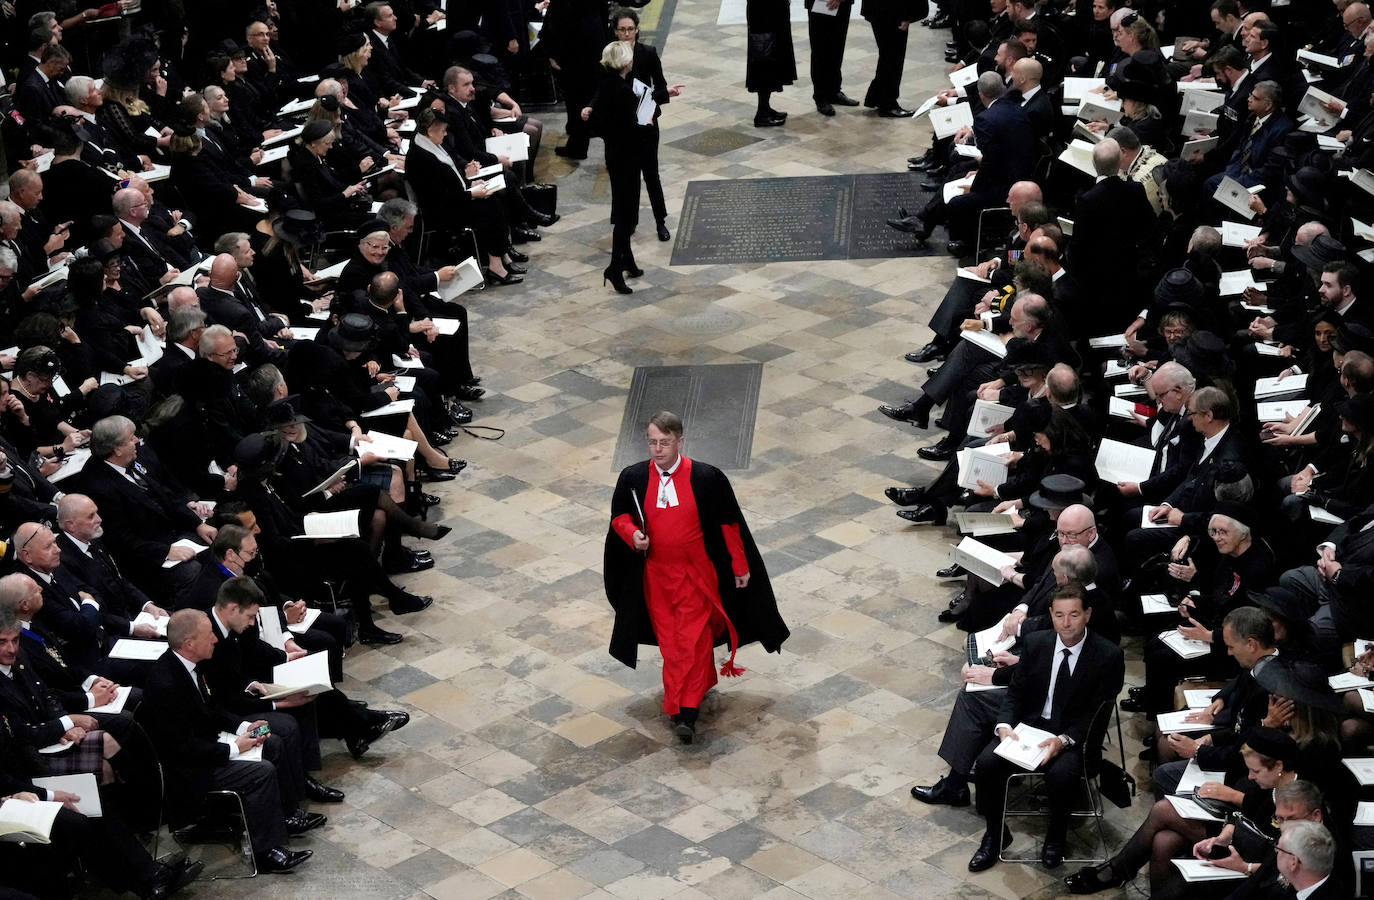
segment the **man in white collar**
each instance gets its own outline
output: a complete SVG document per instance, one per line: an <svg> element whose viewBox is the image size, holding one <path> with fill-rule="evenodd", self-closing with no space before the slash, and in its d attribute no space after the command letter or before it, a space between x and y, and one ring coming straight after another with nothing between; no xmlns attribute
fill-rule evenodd
<svg viewBox="0 0 1374 900"><path fill-rule="evenodd" d="M1285 822L1275 849L1277 865L1283 880L1296 894L1296 900L1334 900L1339 897L1348 896L1331 877L1335 859L1335 843L1329 831L1320 823L1303 820Z"/></svg>

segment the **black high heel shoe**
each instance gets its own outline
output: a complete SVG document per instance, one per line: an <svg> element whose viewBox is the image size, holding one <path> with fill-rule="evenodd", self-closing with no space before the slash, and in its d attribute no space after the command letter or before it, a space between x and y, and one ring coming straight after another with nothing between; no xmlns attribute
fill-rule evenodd
<svg viewBox="0 0 1374 900"><path fill-rule="evenodd" d="M448 481L454 480L457 474L467 466L466 460L460 459L448 458L446 466L437 467L417 457L416 462L416 474L421 480L429 482Z"/></svg>
<svg viewBox="0 0 1374 900"><path fill-rule="evenodd" d="M613 267L609 267L603 271L603 286L608 282L612 285L617 292L621 294L633 294L633 289L626 285L623 274L618 270Z"/></svg>

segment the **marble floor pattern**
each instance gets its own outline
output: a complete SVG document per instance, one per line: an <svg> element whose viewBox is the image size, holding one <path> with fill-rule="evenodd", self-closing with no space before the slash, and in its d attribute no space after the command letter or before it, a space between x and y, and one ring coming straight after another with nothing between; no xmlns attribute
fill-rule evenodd
<svg viewBox="0 0 1374 900"><path fill-rule="evenodd" d="M915 450L936 437L883 418L874 406L910 396L920 371L901 356L928 338L924 323L953 272L950 258L667 268L670 244L656 242L646 204L634 250L646 273L623 298L600 283L609 252L608 191L599 142L580 166L555 158L562 113L549 110L539 177L559 184L561 221L530 247L533 269L524 286L469 295L474 360L489 390L475 421L509 429L499 443L461 438L449 449L472 463L457 481L436 487L452 537L432 548L440 565L408 583L437 600L425 613L382 621L407 636L401 646L350 651L343 689L378 706L407 708L413 721L355 763L338 742L326 742L323 780L348 792L324 829L293 844L315 850L315 859L295 875L196 884L194 897L483 898L741 898L1050 897L1060 880L1037 865L1003 864L974 877L965 869L982 829L973 811L923 807L907 791L944 773L935 753L957 685L963 635L935 621L952 590L930 576L943 563L952 532L905 527L881 493L889 483L922 483L937 472ZM751 467L731 474L794 634L779 656L748 647L739 656L748 673L723 685L706 701L700 742L679 748L664 724L657 652L648 648L633 672L606 655L611 622L600 573L616 438L634 366L761 362L764 372ZM745 27L717 25L717 0L679 0L663 56L669 80L688 85L664 112L662 166L673 226L687 180L896 171L930 142L926 120L885 120L855 109L823 119L810 102L805 24L793 26L801 80L773 102L792 115L784 129L752 129L753 97L744 90ZM946 81L939 60L947 33L913 26L904 97L913 106ZM846 60L847 92L861 98L875 59L870 30L855 13ZM714 127L764 139L715 157L666 145ZM1132 810L1108 809L1112 848L1143 818L1148 805L1139 799ZM1128 761L1143 781L1134 737L1142 722L1126 719ZM1039 851L1023 830L1016 849Z"/></svg>

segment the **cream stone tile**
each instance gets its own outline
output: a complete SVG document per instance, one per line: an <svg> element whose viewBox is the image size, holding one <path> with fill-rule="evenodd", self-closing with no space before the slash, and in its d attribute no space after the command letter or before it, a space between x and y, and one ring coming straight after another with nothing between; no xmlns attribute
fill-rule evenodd
<svg viewBox="0 0 1374 900"><path fill-rule="evenodd" d="M556 869L525 881L515 887L518 892L531 900L572 900L590 896L595 889L595 885L564 869Z"/></svg>
<svg viewBox="0 0 1374 900"><path fill-rule="evenodd" d="M788 882L824 864L824 860L792 844L780 843L761 849L743 861L744 865L779 882Z"/></svg>
<svg viewBox="0 0 1374 900"><path fill-rule="evenodd" d="M532 851L522 848L516 848L486 861L476 867L477 871L496 881L509 887L515 887L537 876L553 870L555 865Z"/></svg>

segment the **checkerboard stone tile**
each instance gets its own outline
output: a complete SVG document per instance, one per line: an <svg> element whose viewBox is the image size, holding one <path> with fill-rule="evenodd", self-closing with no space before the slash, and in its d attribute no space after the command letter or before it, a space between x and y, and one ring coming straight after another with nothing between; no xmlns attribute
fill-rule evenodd
<svg viewBox="0 0 1374 900"><path fill-rule="evenodd" d="M906 527L881 494L887 484L921 484L939 471L915 455L933 436L877 415L874 405L914 396L923 373L900 356L929 338L924 324L953 272L947 257L667 268L671 246L642 226L634 250L647 275L623 298L599 283L609 253L608 188L597 143L589 160L575 166L546 150L537 163L540 179L558 181L562 220L531 246L532 270L523 287L469 294L475 364L490 390L475 421L508 429L500 442L460 438L448 449L472 463L459 479L426 488L444 498L437 512L455 531L432 549L438 566L404 581L437 601L428 611L382 622L407 635L401 646L350 651L343 688L376 706L407 709L413 721L354 762L338 741L325 741L322 779L348 792L325 828L293 843L317 855L292 878L259 878L253 889L266 896L360 898L602 898L1053 897L1060 882L1038 866L1006 864L972 877L965 868L982 828L972 810L921 806L906 791L944 773L935 751L956 690L963 635L934 619L951 591L929 575L946 558L949 532ZM606 656L611 621L600 574L615 443L634 366L761 362L764 373L751 465L731 478L767 561L792 635L781 656L746 647L739 659L748 671L707 696L698 744L678 747L663 724L657 650L643 647L637 671ZM882 120L856 109L823 119L810 106L805 25L792 29L803 80L773 100L792 114L784 129L752 130L753 98L743 90L744 28L716 26L717 4L679 0L664 58L669 78L688 87L665 111L661 167L674 230L685 184L695 179L902 171L903 160L929 145L925 120ZM945 82L939 56L944 33L913 28L905 82L907 102L917 102ZM846 91L860 97L875 60L871 34L857 16L849 32ZM1107 812L1115 847L1145 815L1147 800ZM759 140L711 157L672 144L712 145L713 129ZM238 897L234 881L197 884L197 897ZM561 112L539 110L549 130L546 149L561 143ZM1128 744L1140 725L1127 720Z"/></svg>

